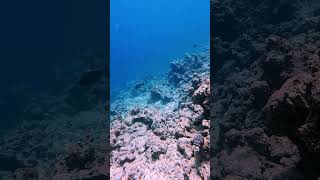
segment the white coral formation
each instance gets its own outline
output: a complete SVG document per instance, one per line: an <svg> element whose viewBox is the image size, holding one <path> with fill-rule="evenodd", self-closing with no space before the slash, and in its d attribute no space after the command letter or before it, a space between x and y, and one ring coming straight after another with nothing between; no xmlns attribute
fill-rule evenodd
<svg viewBox="0 0 320 180"><path fill-rule="evenodd" d="M128 91L121 92L111 105L111 110L115 116L111 122L110 139L112 149L111 158L111 166L110 179L122 179L183 179L187 178L192 179L209 179L210 175L209 150L209 128L210 124L206 117L206 106L210 92L209 75L209 51L207 50L196 54L187 54L184 59L176 61L171 64L171 69L168 76L161 78L156 77L143 83L139 82L139 86L135 86ZM166 102L163 97L167 97ZM118 118L120 114L122 118Z"/></svg>

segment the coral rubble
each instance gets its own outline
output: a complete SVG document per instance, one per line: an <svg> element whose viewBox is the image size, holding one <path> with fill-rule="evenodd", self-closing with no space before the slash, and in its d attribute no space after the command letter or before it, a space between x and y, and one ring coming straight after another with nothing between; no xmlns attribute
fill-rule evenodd
<svg viewBox="0 0 320 180"><path fill-rule="evenodd" d="M190 54L186 54L184 58L171 63L170 70L167 76L159 77L155 76L146 80L133 83L128 90L121 91L111 104L111 111L113 115L111 119L110 135L111 151L111 159L110 178L115 180L122 179L209 179L210 175L209 152L210 141L209 126L209 101L210 91L209 68L209 50L206 49L197 53Z"/></svg>

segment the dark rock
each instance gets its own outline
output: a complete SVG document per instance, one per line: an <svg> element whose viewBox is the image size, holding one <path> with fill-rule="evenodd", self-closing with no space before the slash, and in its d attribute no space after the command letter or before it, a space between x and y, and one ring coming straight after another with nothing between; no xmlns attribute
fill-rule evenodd
<svg viewBox="0 0 320 180"><path fill-rule="evenodd" d="M267 39L267 45L266 49L267 51L265 59L263 63L263 67L264 71L263 77L271 86L272 84L271 89L275 89L280 87L287 77L287 75L291 70L293 66L293 51L288 41L277 36L272 36Z"/></svg>
<svg viewBox="0 0 320 180"><path fill-rule="evenodd" d="M309 123L305 124L298 129L299 133L298 131L299 138L304 144L307 149L308 152L313 153L320 153L320 134L319 127L313 123Z"/></svg>
<svg viewBox="0 0 320 180"><path fill-rule="evenodd" d="M75 169L82 169L86 168L88 162L89 163L90 163L95 160L94 153L95 153L93 148L90 148L83 151L79 151L77 150L73 151L65 158L65 162L67 167L72 170Z"/></svg>
<svg viewBox="0 0 320 180"><path fill-rule="evenodd" d="M266 81L256 81L254 82L253 82L252 86L251 86L254 97L255 98L253 103L258 106L256 107L258 108L260 106L264 106L268 99L270 95L270 90L269 86Z"/></svg>
<svg viewBox="0 0 320 180"><path fill-rule="evenodd" d="M1 153L0 156L0 170L5 171L15 171L16 169L23 168L25 167L24 163L15 156L13 155Z"/></svg>
<svg viewBox="0 0 320 180"><path fill-rule="evenodd" d="M26 168L22 168L24 169L17 169L15 172L15 176L14 174L15 178L13 179L18 180L38 180L39 178L38 172L34 169Z"/></svg>
<svg viewBox="0 0 320 180"><path fill-rule="evenodd" d="M302 73L297 75L290 79L285 82L281 89L275 92L270 98L264 109L266 114L267 123L274 132L287 135L291 135L295 132L297 128L305 122L309 114L310 110L310 106L307 99L309 94L310 94L312 78L310 75Z"/></svg>
<svg viewBox="0 0 320 180"><path fill-rule="evenodd" d="M320 70L319 47L320 43L319 22L319 7L317 1L291 1L287 0L258 2L239 0L226 0L224 1L211 1L213 16L211 24L213 28L214 36L212 42L211 67L215 70L211 74L211 86L210 111L211 163L211 174L214 179L273 179L278 180L283 179L287 180L294 179L317 179L320 175L319 164L320 160L319 147L319 131L320 103Z"/></svg>

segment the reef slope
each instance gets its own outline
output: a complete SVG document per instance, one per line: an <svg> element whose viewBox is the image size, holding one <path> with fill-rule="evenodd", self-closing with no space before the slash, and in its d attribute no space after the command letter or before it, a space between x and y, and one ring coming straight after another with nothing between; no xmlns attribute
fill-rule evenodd
<svg viewBox="0 0 320 180"><path fill-rule="evenodd" d="M111 154L111 162L110 175L111 179L188 179L209 179L210 175L209 152L209 141L210 137L209 132L209 99L210 91L209 68L209 49L196 53L186 54L184 58L174 61L170 65L170 72L161 76L153 76L137 82L132 83L127 90L120 92L111 104L111 114L112 114L110 134Z"/></svg>

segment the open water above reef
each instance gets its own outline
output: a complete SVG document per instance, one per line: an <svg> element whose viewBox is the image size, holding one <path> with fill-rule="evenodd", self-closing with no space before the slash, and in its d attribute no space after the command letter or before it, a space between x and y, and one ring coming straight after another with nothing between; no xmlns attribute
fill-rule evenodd
<svg viewBox="0 0 320 180"><path fill-rule="evenodd" d="M110 21L111 55L110 69L111 77L111 89L122 87L130 81L140 79L146 76L165 72L169 70L169 65L172 60L179 57L187 52L192 52L197 45L209 42L209 1L205 0L196 1L190 0L177 0L173 1L167 0L156 1L140 0L133 1L127 0L111 0L111 23Z"/></svg>
<svg viewBox="0 0 320 180"><path fill-rule="evenodd" d="M208 96L210 91L209 84L209 51L208 47L210 36L209 10L210 6L209 1L205 0L196 1L192 0L163 0L159 1L139 0L134 1L124 0L111 0L111 31L110 88L111 92L110 111L111 115L110 134L111 157L110 162L110 179L128 179L132 178L139 179L182 179L186 177L193 179L209 178L209 163L208 159L209 143L208 108L207 110ZM201 124L193 125L191 119L197 119ZM191 172L180 173L189 168ZM183 148L186 152L181 152ZM196 157L191 157L194 153ZM196 163L196 167L191 167Z"/></svg>

